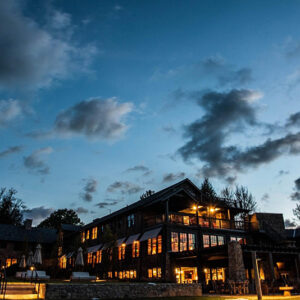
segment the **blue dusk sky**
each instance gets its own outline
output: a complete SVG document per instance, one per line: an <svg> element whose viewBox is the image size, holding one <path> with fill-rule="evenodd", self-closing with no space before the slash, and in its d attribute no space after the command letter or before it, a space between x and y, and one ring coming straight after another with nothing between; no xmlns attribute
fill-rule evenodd
<svg viewBox="0 0 300 300"><path fill-rule="evenodd" d="M100 1L96 0L48 1L37 0L27 1L0 1L0 187L15 188L27 207L26 216L34 217L36 225L56 208L74 208L85 223L138 200L143 192L150 189L157 191L187 177L199 186L205 177L209 177L218 193L226 186L246 185L258 203L258 211L283 213L285 218L293 221L293 211L300 197L300 1L211 1Z"/></svg>

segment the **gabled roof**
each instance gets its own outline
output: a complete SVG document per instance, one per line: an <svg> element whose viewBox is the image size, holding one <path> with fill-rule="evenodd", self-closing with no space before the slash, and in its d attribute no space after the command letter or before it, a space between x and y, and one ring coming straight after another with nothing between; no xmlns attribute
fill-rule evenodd
<svg viewBox="0 0 300 300"><path fill-rule="evenodd" d="M57 233L56 229L46 228L38 228L34 227L28 230L23 227L19 226L16 226L8 224L0 224L0 240L5 241L29 242L34 243L52 243L56 241L57 237Z"/></svg>
<svg viewBox="0 0 300 300"><path fill-rule="evenodd" d="M92 222L86 225L82 228L88 228L104 222L115 217L125 213L129 213L134 210L143 207L143 208L158 202L162 202L166 200L173 195L177 194L182 191L188 194L193 200L200 202L201 200L201 193L198 187L190 180L187 178L183 180L166 188L151 195L132 204L112 213L101 218L96 219ZM220 205L225 207L229 207L223 200L222 202L220 197ZM242 211L245 211L237 208L233 208Z"/></svg>

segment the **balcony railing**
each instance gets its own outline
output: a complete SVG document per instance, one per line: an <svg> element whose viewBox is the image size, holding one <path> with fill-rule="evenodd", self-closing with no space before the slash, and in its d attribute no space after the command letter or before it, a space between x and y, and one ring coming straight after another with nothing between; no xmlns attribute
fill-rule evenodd
<svg viewBox="0 0 300 300"><path fill-rule="evenodd" d="M197 226L214 229L242 230L248 230L248 223L243 221L230 220L226 219L220 219L205 217L199 217L197 222L197 215L191 215L175 213L170 213L168 223L179 224L189 226ZM145 227L153 226L165 222L165 215L157 215L153 216L144 219L144 223Z"/></svg>

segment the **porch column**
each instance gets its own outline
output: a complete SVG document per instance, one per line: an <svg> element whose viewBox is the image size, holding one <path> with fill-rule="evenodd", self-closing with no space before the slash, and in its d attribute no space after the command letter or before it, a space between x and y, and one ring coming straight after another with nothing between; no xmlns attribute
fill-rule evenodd
<svg viewBox="0 0 300 300"><path fill-rule="evenodd" d="M274 280L275 280L274 264L273 259L272 252L268 252L268 256L269 266L271 273L270 271L271 279Z"/></svg>
<svg viewBox="0 0 300 300"><path fill-rule="evenodd" d="M165 219L166 217L165 222L168 223L169 221L169 201L168 199L165 203Z"/></svg>
<svg viewBox="0 0 300 300"><path fill-rule="evenodd" d="M252 259L252 263L254 271L255 279L256 293L257 291L258 300L262 300L262 293L260 280L259 276L258 263L257 265L256 251L252 251L251 253Z"/></svg>

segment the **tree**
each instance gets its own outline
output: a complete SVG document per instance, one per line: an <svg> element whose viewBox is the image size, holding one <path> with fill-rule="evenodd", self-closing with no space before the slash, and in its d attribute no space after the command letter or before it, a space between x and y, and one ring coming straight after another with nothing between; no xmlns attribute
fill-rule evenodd
<svg viewBox="0 0 300 300"><path fill-rule="evenodd" d="M154 194L156 192L152 190L148 190L140 196L140 200L144 199Z"/></svg>
<svg viewBox="0 0 300 300"><path fill-rule="evenodd" d="M208 178L205 178L202 184L200 189L202 197L202 199L207 200L211 202L214 202L216 200L217 196L215 191Z"/></svg>
<svg viewBox="0 0 300 300"><path fill-rule="evenodd" d="M300 204L296 204L296 208L294 210L293 208L293 213L300 221Z"/></svg>
<svg viewBox="0 0 300 300"><path fill-rule="evenodd" d="M7 191L6 192L6 188L1 188L0 191L0 223L3 224L21 225L23 220L23 216L22 212L25 207L22 200L19 199L14 196L18 193L17 192L16 190L12 188Z"/></svg>
<svg viewBox="0 0 300 300"><path fill-rule="evenodd" d="M254 212L257 207L257 203L254 198L252 194L249 192L247 187L243 186L236 186L234 191L229 187L224 188L221 192L221 195L225 198L224 201L230 205L233 205L234 207L244 209L249 211L250 212Z"/></svg>
<svg viewBox="0 0 300 300"><path fill-rule="evenodd" d="M50 214L50 216L48 217L39 224L38 227L50 227L54 228L59 229L60 225L63 224L82 225L84 225L83 224L75 211L71 209L59 209Z"/></svg>

